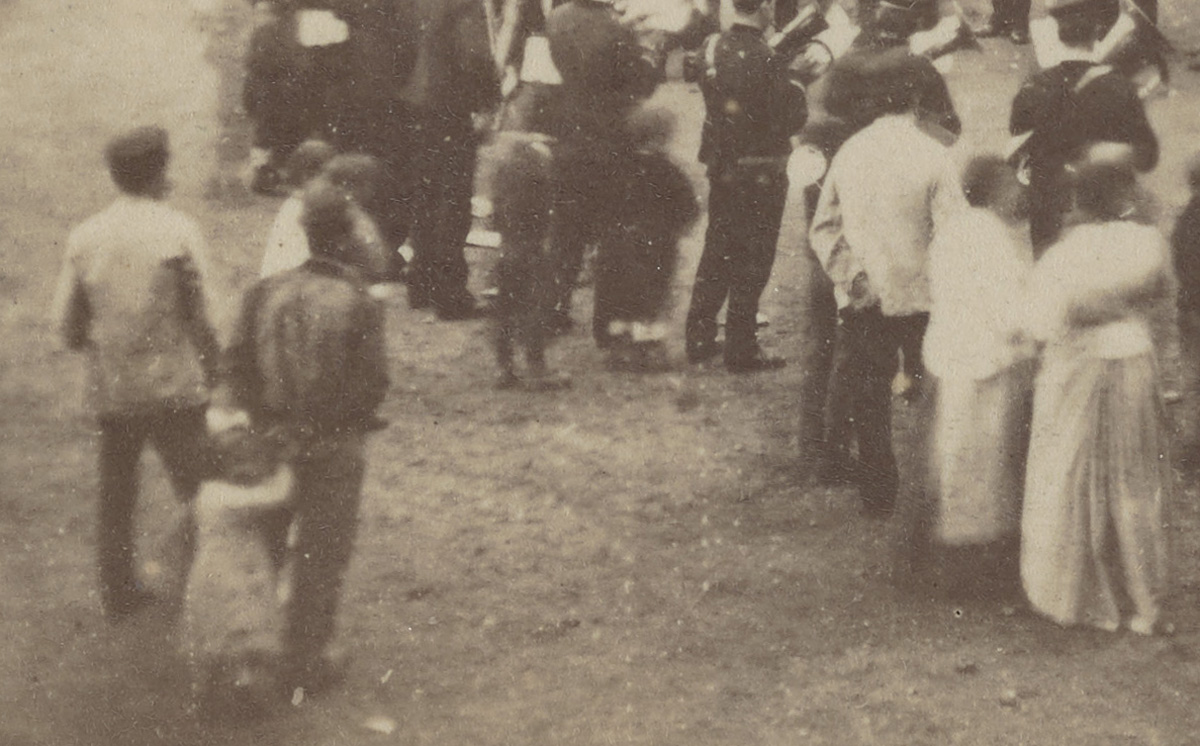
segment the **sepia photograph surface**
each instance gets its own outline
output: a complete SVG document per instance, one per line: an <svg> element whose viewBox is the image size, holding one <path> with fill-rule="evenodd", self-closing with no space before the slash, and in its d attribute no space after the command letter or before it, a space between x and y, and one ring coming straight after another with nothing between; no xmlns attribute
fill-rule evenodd
<svg viewBox="0 0 1200 746"><path fill-rule="evenodd" d="M1190 0L49 0L0 0L0 283L4 296L0 393L0 746L434 745L1195 744L1200 722L1200 5Z"/></svg>

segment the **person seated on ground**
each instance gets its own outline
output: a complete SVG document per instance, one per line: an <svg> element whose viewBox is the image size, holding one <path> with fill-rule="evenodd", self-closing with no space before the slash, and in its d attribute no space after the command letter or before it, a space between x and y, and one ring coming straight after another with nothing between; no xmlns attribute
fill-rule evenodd
<svg viewBox="0 0 1200 746"><path fill-rule="evenodd" d="M1028 235L1026 193L1010 166L999 156L984 155L971 159L963 174L963 187L969 206L950 215L930 245L929 272L931 303L929 324L923 345L925 366L936 380L936 415L933 438L933 469L938 489L935 538L960 560L989 558L991 579L1016 581L1016 541L1018 537L1024 457L1027 445L1027 405L1032 386L1033 347L1021 334L1026 280L1034 262ZM945 563L958 582L980 582L978 562ZM985 549L963 556L958 550Z"/></svg>
<svg viewBox="0 0 1200 746"><path fill-rule="evenodd" d="M311 179L318 175L336 152L330 144L320 140L308 140L297 147L288 160L284 179L291 191L289 197L282 203L269 232L259 276L267 277L303 264L310 256L308 244L301 222L303 206L303 189Z"/></svg>

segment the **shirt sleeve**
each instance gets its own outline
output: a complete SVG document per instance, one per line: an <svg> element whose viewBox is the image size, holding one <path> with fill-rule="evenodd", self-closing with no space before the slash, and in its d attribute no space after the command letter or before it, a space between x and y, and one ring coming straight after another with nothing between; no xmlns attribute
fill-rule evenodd
<svg viewBox="0 0 1200 746"><path fill-rule="evenodd" d="M51 306L51 320L62 336L63 342L68 349L76 350L87 346L90 330L91 310L84 283L78 268L78 253L73 241L69 241L65 258L57 282Z"/></svg>
<svg viewBox="0 0 1200 746"><path fill-rule="evenodd" d="M182 315L189 335L199 357L210 387L216 385L219 373L220 347L215 330L210 320L209 311L215 304L209 290L212 276L205 243L198 227L193 224L189 229L185 250L174 263L178 284Z"/></svg>
<svg viewBox="0 0 1200 746"><path fill-rule="evenodd" d="M354 322L348 332L350 336L347 360L356 368L350 381L358 383L353 390L359 394L356 400L348 403L349 414L356 419L365 419L375 412L384 399L389 383L387 368L386 341L384 333L384 317L382 305L364 295L356 310Z"/></svg>
<svg viewBox="0 0 1200 746"><path fill-rule="evenodd" d="M221 366L219 384L213 399L216 404L232 408L241 408L253 414L260 409L262 384L257 357L257 334L258 318L265 294L264 283L260 281L249 289L244 296L241 310L235 325L231 339L221 358Z"/></svg>
<svg viewBox="0 0 1200 746"><path fill-rule="evenodd" d="M843 220L838 190L838 171L836 161L823 186L810 230L810 245L833 284L839 307L848 305L852 296L854 280L864 269L860 261L851 251L844 234Z"/></svg>

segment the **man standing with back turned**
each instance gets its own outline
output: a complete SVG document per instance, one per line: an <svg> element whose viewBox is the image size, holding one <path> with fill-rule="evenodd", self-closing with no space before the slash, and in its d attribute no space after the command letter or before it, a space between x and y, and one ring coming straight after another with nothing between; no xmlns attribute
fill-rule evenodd
<svg viewBox="0 0 1200 746"><path fill-rule="evenodd" d="M1046 8L1057 24L1058 36L1065 49L1064 62L1031 75L1018 92L1011 107L1010 130L1016 145L1016 157L1028 166L1031 207L1031 236L1036 257L1057 239L1072 199L1066 165L1080 156L1088 145L1103 141L1120 142L1132 146L1137 170L1146 172L1156 166L1160 148L1134 84L1108 66L1095 63L1092 49L1114 20L1112 0L1049 0Z"/></svg>
<svg viewBox="0 0 1200 746"><path fill-rule="evenodd" d="M765 355L757 343L757 315L759 299L770 278L787 190L786 163L790 150L790 136L804 126L808 112L803 85L789 77L786 61L775 58L764 37L770 6L762 0L733 0L734 24L706 48L706 68L701 84L707 110L699 158L707 167L710 184L708 226L686 322L685 337L688 362L701 363L721 353L717 343L717 313L728 299L724 361L728 370L741 373L780 368L784 359Z"/></svg>
<svg viewBox="0 0 1200 746"><path fill-rule="evenodd" d="M105 153L110 175L122 194L108 207L72 231L54 302L54 314L69 348L87 352L91 361L89 399L98 419L100 446L100 479L98 549L101 600L106 618L118 622L151 599L135 575L133 519L141 451L147 440L153 443L163 462L178 498L187 502L195 496L202 477L206 406L217 369L220 348L207 318L203 281L207 266L203 237L195 222L162 202L170 191L165 169L169 160L168 134L159 127L144 127L112 140Z"/></svg>

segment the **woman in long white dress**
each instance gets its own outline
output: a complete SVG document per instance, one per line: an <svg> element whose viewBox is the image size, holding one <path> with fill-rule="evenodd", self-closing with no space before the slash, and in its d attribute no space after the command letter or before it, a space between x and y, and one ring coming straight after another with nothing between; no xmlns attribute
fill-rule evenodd
<svg viewBox="0 0 1200 746"><path fill-rule="evenodd" d="M1167 440L1153 343L1147 316L1170 286L1169 251L1157 229L1121 218L1131 212L1136 192L1134 172L1118 157L1094 158L1078 168L1076 198L1081 220L1039 259L1031 283L1032 328L1046 344L1037 380L1022 522L1021 576L1032 609L1063 625L1083 624L1115 632L1121 625L1124 610L1132 612L1127 624L1135 633L1150 634L1158 630L1167 571L1167 551L1162 512L1170 489ZM1133 609L1122 609L1121 597L1128 599Z"/></svg>
<svg viewBox="0 0 1200 746"><path fill-rule="evenodd" d="M930 286L932 302L929 325L924 341L924 361L929 372L937 378L937 405L932 454L938 489L936 536L942 544L952 547L983 546L1016 538L1019 528L1023 468L1027 437L1028 393L1032 384L1032 347L1020 338L1026 283L1033 264L1032 247L1028 239L1027 206L1024 191L1010 167L1000 157L982 156L969 163L962 178L969 206L950 218L939 230L930 248Z"/></svg>

